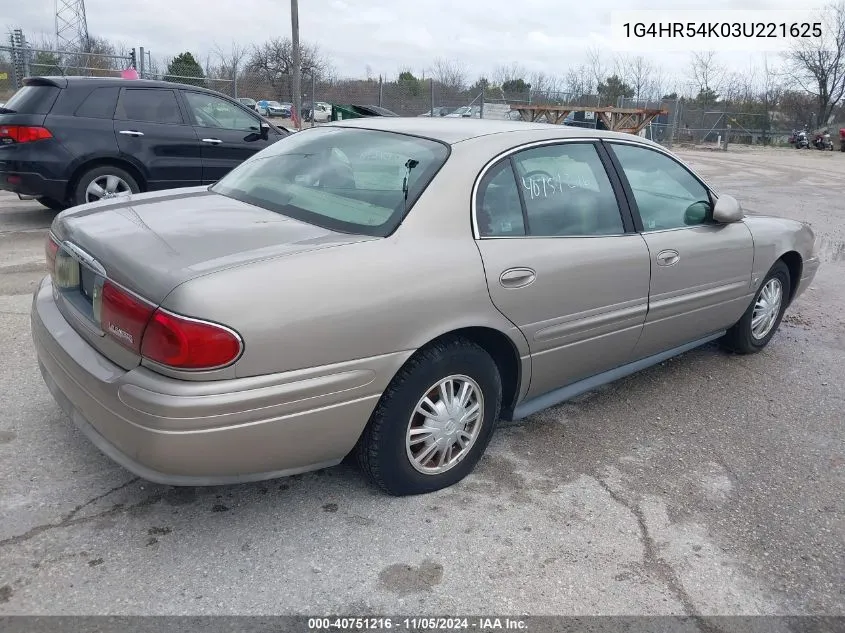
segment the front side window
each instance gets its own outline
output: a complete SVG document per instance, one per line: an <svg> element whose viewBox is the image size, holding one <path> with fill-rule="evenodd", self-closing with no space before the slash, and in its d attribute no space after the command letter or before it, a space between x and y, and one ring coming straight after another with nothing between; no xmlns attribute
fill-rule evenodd
<svg viewBox="0 0 845 633"><path fill-rule="evenodd" d="M631 187L645 231L673 229L710 223L712 205L708 191L701 182L675 160L655 150L623 144L613 144L612 148Z"/></svg>
<svg viewBox="0 0 845 633"><path fill-rule="evenodd" d="M624 227L616 196L604 166L593 143L562 143L531 148L517 153L512 157L518 183L522 190L528 225L528 233L533 236L588 236L624 234Z"/></svg>
<svg viewBox="0 0 845 633"><path fill-rule="evenodd" d="M193 119L194 125L201 127L235 130L249 132L256 132L260 130L259 120L226 100L207 94L195 92L185 92L184 95L188 104L188 108Z"/></svg>
<svg viewBox="0 0 845 633"><path fill-rule="evenodd" d="M174 91L167 89L124 89L119 99L115 113L115 119L121 120L168 124L182 124L183 120Z"/></svg>
<svg viewBox="0 0 845 633"><path fill-rule="evenodd" d="M238 166L212 187L213 191L293 218L342 232L379 236L389 235L401 222L406 211L427 186L448 157L448 146L438 142L402 134L370 130L320 127L306 130L287 137L283 143L273 144Z"/></svg>

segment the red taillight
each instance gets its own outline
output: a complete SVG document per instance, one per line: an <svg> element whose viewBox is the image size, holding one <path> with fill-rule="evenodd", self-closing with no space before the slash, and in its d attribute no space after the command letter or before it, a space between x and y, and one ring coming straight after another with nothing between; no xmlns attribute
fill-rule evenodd
<svg viewBox="0 0 845 633"><path fill-rule="evenodd" d="M53 138L51 133L46 127L36 126L4 125L0 127L0 142L8 142L10 141L20 143L31 142Z"/></svg>
<svg viewBox="0 0 845 633"><path fill-rule="evenodd" d="M94 313L99 315L100 328L121 344L135 352L140 353L142 336L147 325L154 312L154 307L109 282L105 281L100 291L100 296L95 298Z"/></svg>
<svg viewBox="0 0 845 633"><path fill-rule="evenodd" d="M147 326L141 347L141 354L146 358L169 367L194 370L215 368L227 365L237 359L241 352L241 340L232 330L216 324L180 316L157 309Z"/></svg>
<svg viewBox="0 0 845 633"><path fill-rule="evenodd" d="M52 276L55 272L55 266L57 254L59 249L59 245L52 234L48 233L45 242L45 249L46 261L49 272Z"/></svg>

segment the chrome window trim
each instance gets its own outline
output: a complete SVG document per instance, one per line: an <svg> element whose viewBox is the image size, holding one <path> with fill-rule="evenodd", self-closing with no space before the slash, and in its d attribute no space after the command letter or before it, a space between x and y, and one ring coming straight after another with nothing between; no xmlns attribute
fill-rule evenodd
<svg viewBox="0 0 845 633"><path fill-rule="evenodd" d="M608 144L620 144L633 145L637 146L660 153L677 163L688 172L716 199L718 199L718 194L712 185L698 173L678 157L674 155L671 151L659 145L655 146L648 144L627 139L601 139Z"/></svg>
<svg viewBox="0 0 845 633"><path fill-rule="evenodd" d="M588 143L593 144L603 141L602 137L579 136L527 142L499 153L486 163L477 176L474 182L471 195L471 217L473 236L475 240L502 239L576 239L614 237L635 234L626 232L614 234L596 235L591 234L585 235L539 236L528 235L516 236L480 236L477 219L477 195L481 182L489 170L501 160L509 157L514 154L525 150L548 145L559 145L573 143ZM621 208L620 213L621 220Z"/></svg>
<svg viewBox="0 0 845 633"><path fill-rule="evenodd" d="M718 200L718 195L711 185L703 177L673 154L661 146L656 147L644 143L640 143L626 139L608 139L607 142L610 146L615 143L638 146L662 154L679 165L679 166L687 171L693 178L699 182L702 186L715 201ZM684 226L661 229L647 229L644 227L640 234L654 234L674 231L687 230L707 226L714 226L714 224L700 224L696 225ZM642 215L639 220L642 221ZM639 214L638 208L636 213Z"/></svg>

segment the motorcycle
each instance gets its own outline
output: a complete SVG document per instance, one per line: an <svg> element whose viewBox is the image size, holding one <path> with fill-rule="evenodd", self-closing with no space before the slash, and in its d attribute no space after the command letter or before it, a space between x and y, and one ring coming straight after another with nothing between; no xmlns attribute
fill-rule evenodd
<svg viewBox="0 0 845 633"><path fill-rule="evenodd" d="M814 148L821 150L828 150L833 151L833 144L828 131L824 130L823 132L816 133L813 139L812 144Z"/></svg>
<svg viewBox="0 0 845 633"><path fill-rule="evenodd" d="M845 152L845 128L840 128L839 132L840 140L840 148L841 152Z"/></svg>
<svg viewBox="0 0 845 633"><path fill-rule="evenodd" d="M792 141L796 149L800 149L805 148L809 149L810 145L808 135L806 130L802 130L792 135Z"/></svg>

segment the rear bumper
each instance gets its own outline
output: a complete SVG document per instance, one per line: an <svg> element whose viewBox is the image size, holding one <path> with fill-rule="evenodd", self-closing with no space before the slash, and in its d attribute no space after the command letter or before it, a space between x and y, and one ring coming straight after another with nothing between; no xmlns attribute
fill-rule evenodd
<svg viewBox="0 0 845 633"><path fill-rule="evenodd" d="M33 339L44 380L59 405L101 451L128 470L149 481L172 485L203 486L255 481L299 473L339 463L355 445L389 379L409 354L395 354L347 364L252 378L201 382L173 380L140 367L126 372L101 355L70 327L55 302L48 277L34 294L31 317Z"/></svg>
<svg viewBox="0 0 845 633"><path fill-rule="evenodd" d="M15 171L6 171L0 170L0 190L9 191L16 194L40 197L48 197L60 201L65 200L68 181L58 180L51 180L38 173Z"/></svg>

